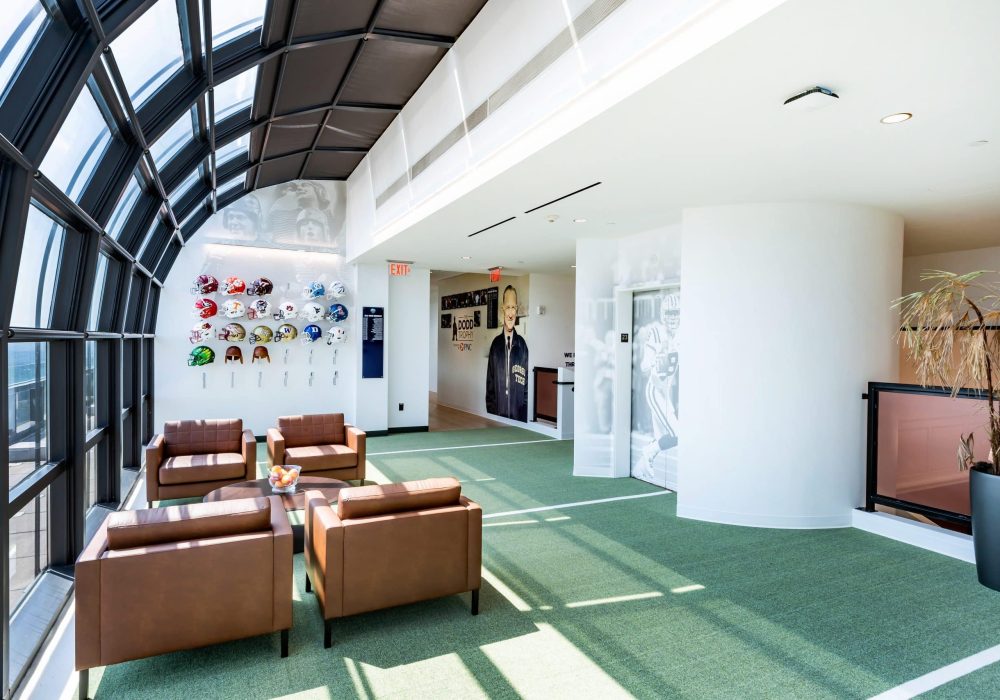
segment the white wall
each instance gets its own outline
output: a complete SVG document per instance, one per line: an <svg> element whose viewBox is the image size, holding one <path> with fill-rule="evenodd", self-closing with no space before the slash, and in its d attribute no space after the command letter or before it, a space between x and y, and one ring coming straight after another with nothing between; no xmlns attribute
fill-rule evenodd
<svg viewBox="0 0 1000 700"><path fill-rule="evenodd" d="M206 243L204 237L197 233L180 253L161 293L154 345L158 370L154 377L154 425L158 432L164 421L175 419L240 417L255 434L263 435L279 415L307 413L343 412L350 423L356 420L354 397L358 369L356 344L350 340L357 337L357 301L353 266L344 265L343 256ZM252 347L248 342L232 343L214 338L204 343L218 354L215 363L202 367L190 367L185 363L193 346L187 336L197 319L190 314L195 297L188 291L195 277L206 272L221 280L235 274L248 282L263 275L275 282L276 292L268 297L274 307L286 297L302 305L301 289L313 279L344 281L350 292L344 301L351 315L344 324L349 334L349 343L329 347L323 340L305 346L299 341L267 344L272 362L251 364ZM244 353L244 364L224 364L223 355L228 345L238 345ZM249 331L262 323L274 330L281 321L255 321L233 318ZM210 320L218 332L229 320L220 314ZM216 293L208 296L220 305L229 298ZM291 321L300 331L306 324L300 318ZM331 323L318 322L325 332ZM232 297L247 302L247 296ZM332 382L337 371L337 385Z"/></svg>
<svg viewBox="0 0 1000 700"><path fill-rule="evenodd" d="M565 365L564 353L573 352L575 343L574 333L575 323L575 274L547 274L533 273L528 276L531 299L529 310L531 315L530 360L532 366L557 368ZM544 307L544 313L539 315L539 306Z"/></svg>
<svg viewBox="0 0 1000 700"><path fill-rule="evenodd" d="M631 397L619 397L614 378L619 368L620 343L616 325L615 298L617 291L660 287L678 282L681 272L681 227L676 225L663 227L618 238L595 239L587 238L578 239L576 252L575 329L576 370L575 374L574 457L574 474L609 477L629 474L627 445L617 451L614 432L616 404L627 407ZM625 456L616 460L615 453Z"/></svg>
<svg viewBox="0 0 1000 700"><path fill-rule="evenodd" d="M680 442L678 516L743 525L796 528L849 526L852 509L863 502L865 405L860 397L869 380L897 376L898 356L892 340L898 317L889 305L901 292L902 220L896 215L868 208L843 205L802 203L742 205L685 210L683 224L681 345L685 356L680 369L682 438Z"/></svg>
<svg viewBox="0 0 1000 700"><path fill-rule="evenodd" d="M357 265L357 283L358 289L357 306L359 310L366 306L382 307L386 309L386 316L384 328L383 363L383 378L361 378L361 341L360 332L355 334L352 344L358 357L357 386L355 409L357 424L369 431L385 431L389 428L387 411L389 394L388 387L388 349L391 343L392 329L388 322L389 312L389 291L387 265Z"/></svg>
<svg viewBox="0 0 1000 700"><path fill-rule="evenodd" d="M924 270L941 270L961 274L981 270L1000 270L1000 247L985 248L906 257L903 261L903 294L926 289L930 286L919 278Z"/></svg>
<svg viewBox="0 0 1000 700"><path fill-rule="evenodd" d="M428 413L430 332L427 321L430 303L430 270L414 268L407 277L389 277L389 302L387 313L388 336L387 340L388 398L388 428L423 427L428 426ZM404 404L404 410L399 410L399 403Z"/></svg>
<svg viewBox="0 0 1000 700"><path fill-rule="evenodd" d="M428 310L429 346L429 391L437 393L438 387L438 370L440 294L437 284L432 284L430 288L430 305Z"/></svg>

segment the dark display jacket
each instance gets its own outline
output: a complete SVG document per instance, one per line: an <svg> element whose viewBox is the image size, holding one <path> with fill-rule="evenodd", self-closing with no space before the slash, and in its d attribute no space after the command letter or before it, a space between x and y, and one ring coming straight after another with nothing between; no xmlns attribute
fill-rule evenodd
<svg viewBox="0 0 1000 700"><path fill-rule="evenodd" d="M491 345L487 370L486 393L486 408L488 413L527 422L527 386L528 352L527 343L514 329L511 335L511 347L509 361L507 355L505 334L502 332L495 337Z"/></svg>

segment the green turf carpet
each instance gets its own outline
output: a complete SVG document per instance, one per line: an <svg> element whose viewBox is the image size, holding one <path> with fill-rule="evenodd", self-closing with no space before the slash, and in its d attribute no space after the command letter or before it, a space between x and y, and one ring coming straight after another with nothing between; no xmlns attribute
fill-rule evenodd
<svg viewBox="0 0 1000 700"><path fill-rule="evenodd" d="M336 621L333 649L322 649L322 625L313 596L302 592L302 556L296 556L296 594L290 658L279 660L277 634L117 665L95 672L96 698L418 698L615 698L867 698L1000 642L1000 596L978 585L971 565L853 529L796 531L721 526L676 518L676 497L636 481L571 477L572 442L549 441L536 444L371 456L371 472L392 481L451 474L463 480L463 490L490 514L618 496L658 493L662 495L488 518L484 524L484 580L479 617L469 616L467 594ZM934 698L1000 697L997 672L992 666L933 691ZM457 446L454 435L424 434L370 439L370 453ZM465 444L497 443L482 430L465 432Z"/></svg>

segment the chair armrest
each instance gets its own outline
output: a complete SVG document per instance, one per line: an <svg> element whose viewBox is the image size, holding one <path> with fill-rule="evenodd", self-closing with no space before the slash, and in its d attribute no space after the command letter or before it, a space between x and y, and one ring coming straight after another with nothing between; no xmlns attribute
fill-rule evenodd
<svg viewBox="0 0 1000 700"><path fill-rule="evenodd" d="M307 569L314 584L314 590L319 598L325 619L343 616L344 527L342 522L321 492L309 491L305 493L306 507L305 557Z"/></svg>
<svg viewBox="0 0 1000 700"><path fill-rule="evenodd" d="M269 466L280 465L284 464L285 441L279 430L275 428L269 428L267 431L267 446L268 450Z"/></svg>
<svg viewBox="0 0 1000 700"><path fill-rule="evenodd" d="M158 471L163 461L165 445L165 438L163 434L159 434L154 436L146 448L146 485L147 501L161 500L158 497Z"/></svg>
<svg viewBox="0 0 1000 700"><path fill-rule="evenodd" d="M102 555L107 551L107 523L104 522L81 553L75 565L75 586L74 590L76 619L80 622L75 626L75 662L76 670L83 670L103 665L101 657L101 601L100 571Z"/></svg>
<svg viewBox="0 0 1000 700"><path fill-rule="evenodd" d="M365 479L366 469L366 433L363 431L351 425L345 425L346 439L347 446L357 452L357 467L358 479L363 483Z"/></svg>
<svg viewBox="0 0 1000 700"><path fill-rule="evenodd" d="M241 447L241 451L246 468L246 480L253 480L257 478L257 455L256 438L251 430L244 430L242 434Z"/></svg>
<svg viewBox="0 0 1000 700"><path fill-rule="evenodd" d="M482 548L482 510L479 504L462 495L459 502L466 507L468 511L469 532L468 541L468 580L469 590L478 590L481 584Z"/></svg>
<svg viewBox="0 0 1000 700"><path fill-rule="evenodd" d="M273 626L274 631L289 629L292 625L293 548L293 535L291 526L281 498L277 496L269 496L270 506L271 526L274 539L273 546L273 589L274 593L273 606Z"/></svg>

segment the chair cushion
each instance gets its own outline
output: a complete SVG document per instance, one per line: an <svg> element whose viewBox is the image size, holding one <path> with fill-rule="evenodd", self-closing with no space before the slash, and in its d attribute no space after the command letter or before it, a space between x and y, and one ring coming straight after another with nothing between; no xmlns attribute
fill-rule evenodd
<svg viewBox="0 0 1000 700"><path fill-rule="evenodd" d="M266 497L207 503L199 503L142 510L114 512L107 518L108 549L123 549L196 539L226 536L271 530L270 502Z"/></svg>
<svg viewBox="0 0 1000 700"><path fill-rule="evenodd" d="M242 419L211 419L209 420L187 420L166 422L164 428L165 456L169 456L241 452Z"/></svg>
<svg viewBox="0 0 1000 700"><path fill-rule="evenodd" d="M303 472L314 471L324 469L345 468L357 466L358 456L356 451L341 444L324 444L320 445L285 448L285 463L289 465L296 465L301 467Z"/></svg>
<svg viewBox="0 0 1000 700"><path fill-rule="evenodd" d="M457 479L450 477L443 477L392 484L343 488L339 493L338 515L341 519L360 518L408 511L453 506L460 504L461 486Z"/></svg>
<svg viewBox="0 0 1000 700"><path fill-rule="evenodd" d="M159 469L159 481L161 485L182 484L240 478L246 475L246 466L242 454L230 452L218 454L203 454L187 455L170 457L164 460Z"/></svg>
<svg viewBox="0 0 1000 700"><path fill-rule="evenodd" d="M317 445L342 444L346 443L344 416L341 412L334 414L322 414L287 416L278 417L278 429L285 441L285 448Z"/></svg>

